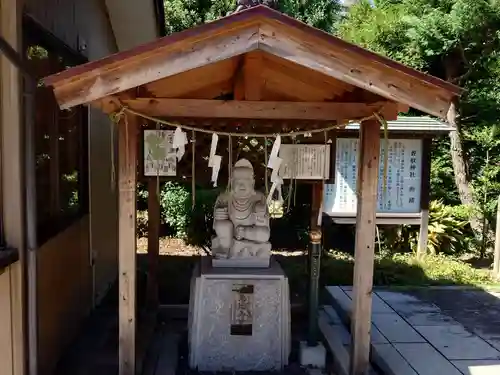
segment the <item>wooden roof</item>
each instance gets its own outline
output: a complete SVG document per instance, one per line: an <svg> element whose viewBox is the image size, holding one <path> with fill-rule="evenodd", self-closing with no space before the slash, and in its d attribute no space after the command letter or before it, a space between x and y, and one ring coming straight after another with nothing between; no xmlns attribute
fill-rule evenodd
<svg viewBox="0 0 500 375"><path fill-rule="evenodd" d="M183 117L209 105L199 100L217 98L243 101L269 101L263 115L267 118L278 118L279 114L272 114L277 102L304 102L303 107L295 108L295 113L312 113L319 110L338 112L337 118L344 116L338 110L346 109L345 118L354 118L355 104L398 103L421 110L429 114L444 118L454 97L460 95L461 88L349 43L264 6L258 6L200 26L159 39L151 43L67 70L45 78L45 84L53 87L56 98L61 108L69 108L76 105L95 102L132 89L144 100L127 103L131 108L145 109L145 97L157 110L156 116ZM240 102L237 106L221 105L211 112L218 117L231 117L242 112ZM192 99L190 103L180 107L176 99ZM261 110L249 102L244 107L248 111ZM320 116L305 115L297 119L317 120ZM374 108L366 108L367 114Z"/></svg>

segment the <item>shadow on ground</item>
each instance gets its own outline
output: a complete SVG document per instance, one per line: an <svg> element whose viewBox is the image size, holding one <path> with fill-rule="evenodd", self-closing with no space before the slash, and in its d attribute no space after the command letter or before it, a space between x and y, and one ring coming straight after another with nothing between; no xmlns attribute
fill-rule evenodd
<svg viewBox="0 0 500 375"><path fill-rule="evenodd" d="M391 287L402 286L458 285L474 287L466 282L457 282L457 278L453 275L449 277L434 277L430 279L418 263L412 264L402 260L396 260L389 257L375 259L374 278L374 285ZM181 256L161 255L159 262L159 298L161 304L187 304L189 300L189 292L190 280L193 268L200 258L199 256ZM283 268L289 280L292 303L305 303L307 300L309 284L308 273L308 255L302 252L290 252L284 251L274 256ZM321 258L320 292L325 285L352 285L354 264L351 257L325 253ZM139 253L137 262L138 266L138 300L140 306L145 306L144 291L147 283L148 271L147 255Z"/></svg>
<svg viewBox="0 0 500 375"><path fill-rule="evenodd" d="M56 375L103 375L118 374L118 314L117 310L118 296L118 289L115 284L101 304L82 325L80 334L69 347L61 359ZM160 259L159 270L159 296L161 305L186 305L189 301L189 289L191 273L200 256L162 255ZM308 294L308 258L306 254L298 252L283 252L275 256L289 278L292 304L300 306L293 312L292 319L293 339L295 343L302 338L307 330L307 321L306 306ZM379 286L392 287L399 285L408 285L453 284L452 280L442 279L429 280L421 267L403 262L382 258L376 261L374 273L374 283ZM446 297L449 309L443 308L466 327L473 329L486 328L474 326L472 320L467 321L467 311L463 307L471 304L473 300L482 302L475 305L474 309L484 315L484 323L494 320L499 322L496 327L500 327L500 306L494 304L494 297L477 288L473 294L468 294L469 302L463 298L453 306L454 298L451 294ZM320 282L320 291L324 290L324 285L351 285L353 278L353 258L333 256L326 254L322 258ZM138 336L140 336L144 321L143 317L148 316L145 302L148 262L146 254L137 254L138 274L137 290L138 308ZM160 314L157 319L159 325L185 333L187 328L187 321L185 317L175 318ZM425 294L425 289L418 289L419 297L426 298L439 305L444 305L435 294ZM181 374L189 373L181 360L180 364ZM185 344L181 353L185 361L187 353ZM149 345L145 342L137 345Z"/></svg>

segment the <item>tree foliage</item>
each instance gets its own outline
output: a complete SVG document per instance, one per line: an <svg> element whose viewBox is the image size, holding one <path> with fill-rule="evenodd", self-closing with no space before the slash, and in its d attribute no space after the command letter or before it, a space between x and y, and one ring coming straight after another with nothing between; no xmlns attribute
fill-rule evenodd
<svg viewBox="0 0 500 375"><path fill-rule="evenodd" d="M237 1L235 0L165 0L165 12L167 32L170 33L179 31L220 18L235 10ZM278 0L278 6L279 10L289 15L315 27L319 28L328 32L334 32L340 18L340 14L341 6L339 0Z"/></svg>
<svg viewBox="0 0 500 375"><path fill-rule="evenodd" d="M491 228L496 198L500 192L500 145L498 127L500 115L500 0L376 0L373 4L367 0L362 0L352 8L348 16L339 29L341 36L364 47L466 88L458 104L456 140L460 141L464 152L460 156L465 167L464 180L468 186L461 186L470 190L473 204L469 208L472 218L480 218L483 244L491 237ZM443 199L446 204L464 203L463 194L457 194L457 188L450 177L453 173L451 156L454 150L449 141L441 139L434 144L432 174L432 194L434 199Z"/></svg>
<svg viewBox="0 0 500 375"><path fill-rule="evenodd" d="M431 176L431 198L456 207L468 215L471 226L463 231L471 235L471 227L475 230L476 239L481 238L484 245L488 245L493 225L496 198L500 192L500 67L500 0L358 0L344 17L340 0L277 0L278 10L304 22L410 66L464 87L465 91L460 99L454 121L457 125L455 137L436 139L433 144L433 154ZM165 0L166 27L169 33L179 31L223 17L236 9L237 0ZM457 159L463 168L462 179L457 179ZM457 145L464 151L457 153Z"/></svg>

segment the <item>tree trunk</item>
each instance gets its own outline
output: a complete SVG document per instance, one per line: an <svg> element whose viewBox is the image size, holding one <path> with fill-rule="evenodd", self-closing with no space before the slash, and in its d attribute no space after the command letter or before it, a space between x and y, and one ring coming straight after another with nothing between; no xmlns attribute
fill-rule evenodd
<svg viewBox="0 0 500 375"><path fill-rule="evenodd" d="M462 204L469 207L476 208L478 207L477 203L471 188L471 180L467 172L467 165L463 151L460 127L457 120L457 113L456 104L452 103L448 112L447 117L448 123L457 129L449 133L450 141L450 150L454 172L455 181L459 194L460 199ZM483 221L480 213L474 209L471 212L469 219L470 224L475 233L477 238L480 238L483 231Z"/></svg>

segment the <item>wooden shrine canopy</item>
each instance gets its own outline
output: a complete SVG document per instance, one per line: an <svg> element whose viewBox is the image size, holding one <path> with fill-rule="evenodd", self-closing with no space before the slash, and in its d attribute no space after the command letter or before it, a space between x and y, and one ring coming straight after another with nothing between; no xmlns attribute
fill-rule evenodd
<svg viewBox="0 0 500 375"><path fill-rule="evenodd" d="M151 43L67 70L44 79L45 85L52 86L59 105L62 109L84 104L94 105L109 113L126 113L118 129L119 159L118 181L119 187L119 337L119 353L120 375L135 374L135 242L137 136L140 115L186 122L201 129L240 131L242 122L261 125L258 130L273 134L287 131L289 123L294 123L294 130L346 124L350 119L360 122L360 149L358 179L358 202L356 230L351 359L351 375L362 375L367 370L369 358L376 202L380 143L380 123L373 119L374 113L380 114L387 120L395 120L399 112L405 112L411 107L444 119L450 107L461 93L460 88L442 80L425 74L332 36L264 6L258 6L197 27L165 37Z"/></svg>
<svg viewBox="0 0 500 375"><path fill-rule="evenodd" d="M328 34L264 6L258 6L221 19L168 36L130 50L60 72L45 79L45 85L52 86L58 102L63 109L86 103L96 104L108 112L116 110L116 102L109 99L128 90L139 88L134 94L137 98L122 101L129 107L155 116L174 117L295 119L302 120L340 120L361 118L371 113L382 104L397 103L401 109L409 106L440 118L445 118L452 99L462 93L460 88L445 81L417 71ZM203 100L226 96L233 93L233 99L244 102L208 102ZM272 103L245 103L256 100ZM302 102L291 105L286 102Z"/></svg>

